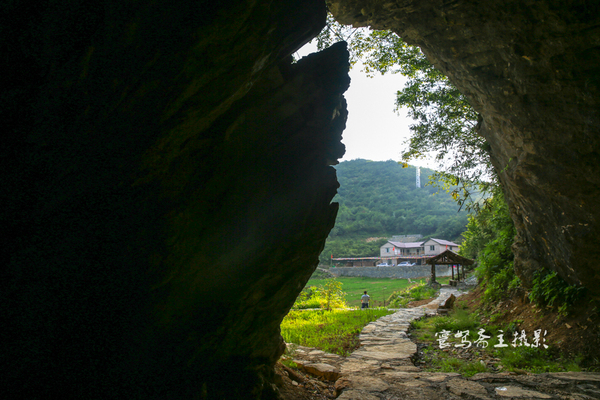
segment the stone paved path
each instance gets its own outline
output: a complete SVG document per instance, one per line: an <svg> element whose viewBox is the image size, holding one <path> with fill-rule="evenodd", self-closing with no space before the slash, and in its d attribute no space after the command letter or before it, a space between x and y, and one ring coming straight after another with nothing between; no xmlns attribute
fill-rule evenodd
<svg viewBox="0 0 600 400"><path fill-rule="evenodd" d="M347 357L344 357L301 346L297 346L295 361L308 372L334 382L339 400L384 400L407 399L423 400L454 399L562 399L576 400L600 399L600 373L576 372L519 375L508 373L480 373L468 379L457 373L425 372L412 364L411 358L417 351L416 345L406 336L411 321L427 314L435 314L439 306L452 294L458 297L461 293L454 288L442 287L438 298L425 306L408 309L401 309L394 313L369 324L363 329L359 337L362 346Z"/></svg>

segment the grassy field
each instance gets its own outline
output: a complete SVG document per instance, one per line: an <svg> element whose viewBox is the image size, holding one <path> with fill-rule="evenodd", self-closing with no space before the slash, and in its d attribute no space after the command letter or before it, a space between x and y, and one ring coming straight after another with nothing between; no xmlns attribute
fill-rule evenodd
<svg viewBox="0 0 600 400"><path fill-rule="evenodd" d="M371 307L387 306L387 301L390 295L395 291L402 290L409 286L408 280L404 279L353 277L339 277L338 280L343 284L342 289L346 294L346 301L348 305L360 307L361 297L365 289L371 297ZM318 279L312 279L308 281L307 286L319 286L324 284L326 280ZM437 278L437 281L444 284L448 283L449 277L444 278ZM420 280L413 280L413 283L420 282L425 282L425 278Z"/></svg>
<svg viewBox="0 0 600 400"><path fill-rule="evenodd" d="M359 346L358 336L364 326L370 322L393 312L385 309L353 310L343 310L339 309L334 311L316 310L292 310L284 319L281 325L281 334L286 342L317 348L328 352L346 356Z"/></svg>

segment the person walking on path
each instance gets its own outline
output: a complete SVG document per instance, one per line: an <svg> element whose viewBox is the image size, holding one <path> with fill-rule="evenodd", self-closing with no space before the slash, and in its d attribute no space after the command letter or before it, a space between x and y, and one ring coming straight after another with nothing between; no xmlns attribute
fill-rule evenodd
<svg viewBox="0 0 600 400"><path fill-rule="evenodd" d="M367 291L364 291L364 293L361 298L361 308L369 308L369 305L370 297L367 293Z"/></svg>

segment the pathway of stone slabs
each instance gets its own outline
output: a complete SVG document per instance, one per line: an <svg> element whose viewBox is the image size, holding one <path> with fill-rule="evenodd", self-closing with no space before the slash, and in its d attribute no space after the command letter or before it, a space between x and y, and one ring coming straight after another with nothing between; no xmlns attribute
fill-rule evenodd
<svg viewBox="0 0 600 400"><path fill-rule="evenodd" d="M416 345L406 336L411 320L438 313L437 308L452 294L458 297L463 293L451 287L442 287L439 297L425 306L399 310L365 326L359 337L361 346L348 357L344 357L324 352L316 349L293 345L295 354L293 360L307 372L330 381L335 381L336 395L339 400L381 400L410 399L419 400L462 399L567 399L571 400L600 399L600 373L584 372L573 372L517 375L509 373L482 373L466 378L457 373L425 372L412 364L411 358L417 351Z"/></svg>

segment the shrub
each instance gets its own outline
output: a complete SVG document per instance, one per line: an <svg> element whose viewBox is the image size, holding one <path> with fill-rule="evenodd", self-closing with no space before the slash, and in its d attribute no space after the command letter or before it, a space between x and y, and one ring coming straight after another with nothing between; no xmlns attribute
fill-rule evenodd
<svg viewBox="0 0 600 400"><path fill-rule="evenodd" d="M411 286L404 290L400 291L396 291L392 293L388 299L389 306L393 308L405 308L410 301L417 301L433 297L437 294L437 290L429 287L425 283L421 282Z"/></svg>
<svg viewBox="0 0 600 400"><path fill-rule="evenodd" d="M296 300L292 308L295 309L301 309L320 308L321 304L321 299L322 295L320 294L319 289L315 286L310 286L305 288L304 288Z"/></svg>
<svg viewBox="0 0 600 400"><path fill-rule="evenodd" d="M321 288L321 292L323 293L323 297L324 301L321 307L331 311L332 308L338 308L347 307L345 300L345 295L342 290L342 283L334 278L326 280L324 287Z"/></svg>
<svg viewBox="0 0 600 400"><path fill-rule="evenodd" d="M519 278L515 274L512 261L510 261L500 268L500 266L489 270L495 270L495 273L487 272L486 270L487 277L485 280L485 291L483 297L483 304L490 304L495 303L506 297L507 293L519 287L521 283ZM488 265L483 261L481 268L485 269ZM477 271L480 273L483 271Z"/></svg>
<svg viewBox="0 0 600 400"><path fill-rule="evenodd" d="M471 217L467 226L467 231L463 234L465 239L459 253L468 257L476 257L479 264L475 271L479 281L484 283L486 289L483 298L483 304L488 305L496 302L506 296L508 292L520 286L520 280L515 274L513 264L514 256L511 248L516 232L514 225L510 216L508 207L500 190L496 190L493 197L489 203L489 207L481 210L477 215Z"/></svg>
<svg viewBox="0 0 600 400"><path fill-rule="evenodd" d="M479 318L477 313L469 313L468 311L461 309L456 309L447 317L442 317L436 318L433 322L433 326L435 327L435 331L438 332L442 330L446 330L454 332L459 331L469 331L474 330L480 326Z"/></svg>
<svg viewBox="0 0 600 400"><path fill-rule="evenodd" d="M298 309L321 308L329 310L336 308L347 308L348 306L345 300L345 294L342 290L342 283L334 278L332 278L325 281L325 284L319 287L313 286L306 287L300 294L291 309Z"/></svg>
<svg viewBox="0 0 600 400"><path fill-rule="evenodd" d="M577 285L570 285L563 280L555 271L551 272L545 269L535 272L532 288L529 296L530 300L541 306L548 306L558 309L559 314L567 315L575 303L585 295L585 288Z"/></svg>
<svg viewBox="0 0 600 400"><path fill-rule="evenodd" d="M409 290L409 295L413 301L418 301L426 299L433 297L437 294L437 290L433 288L429 287L424 283L420 283L415 287Z"/></svg>

